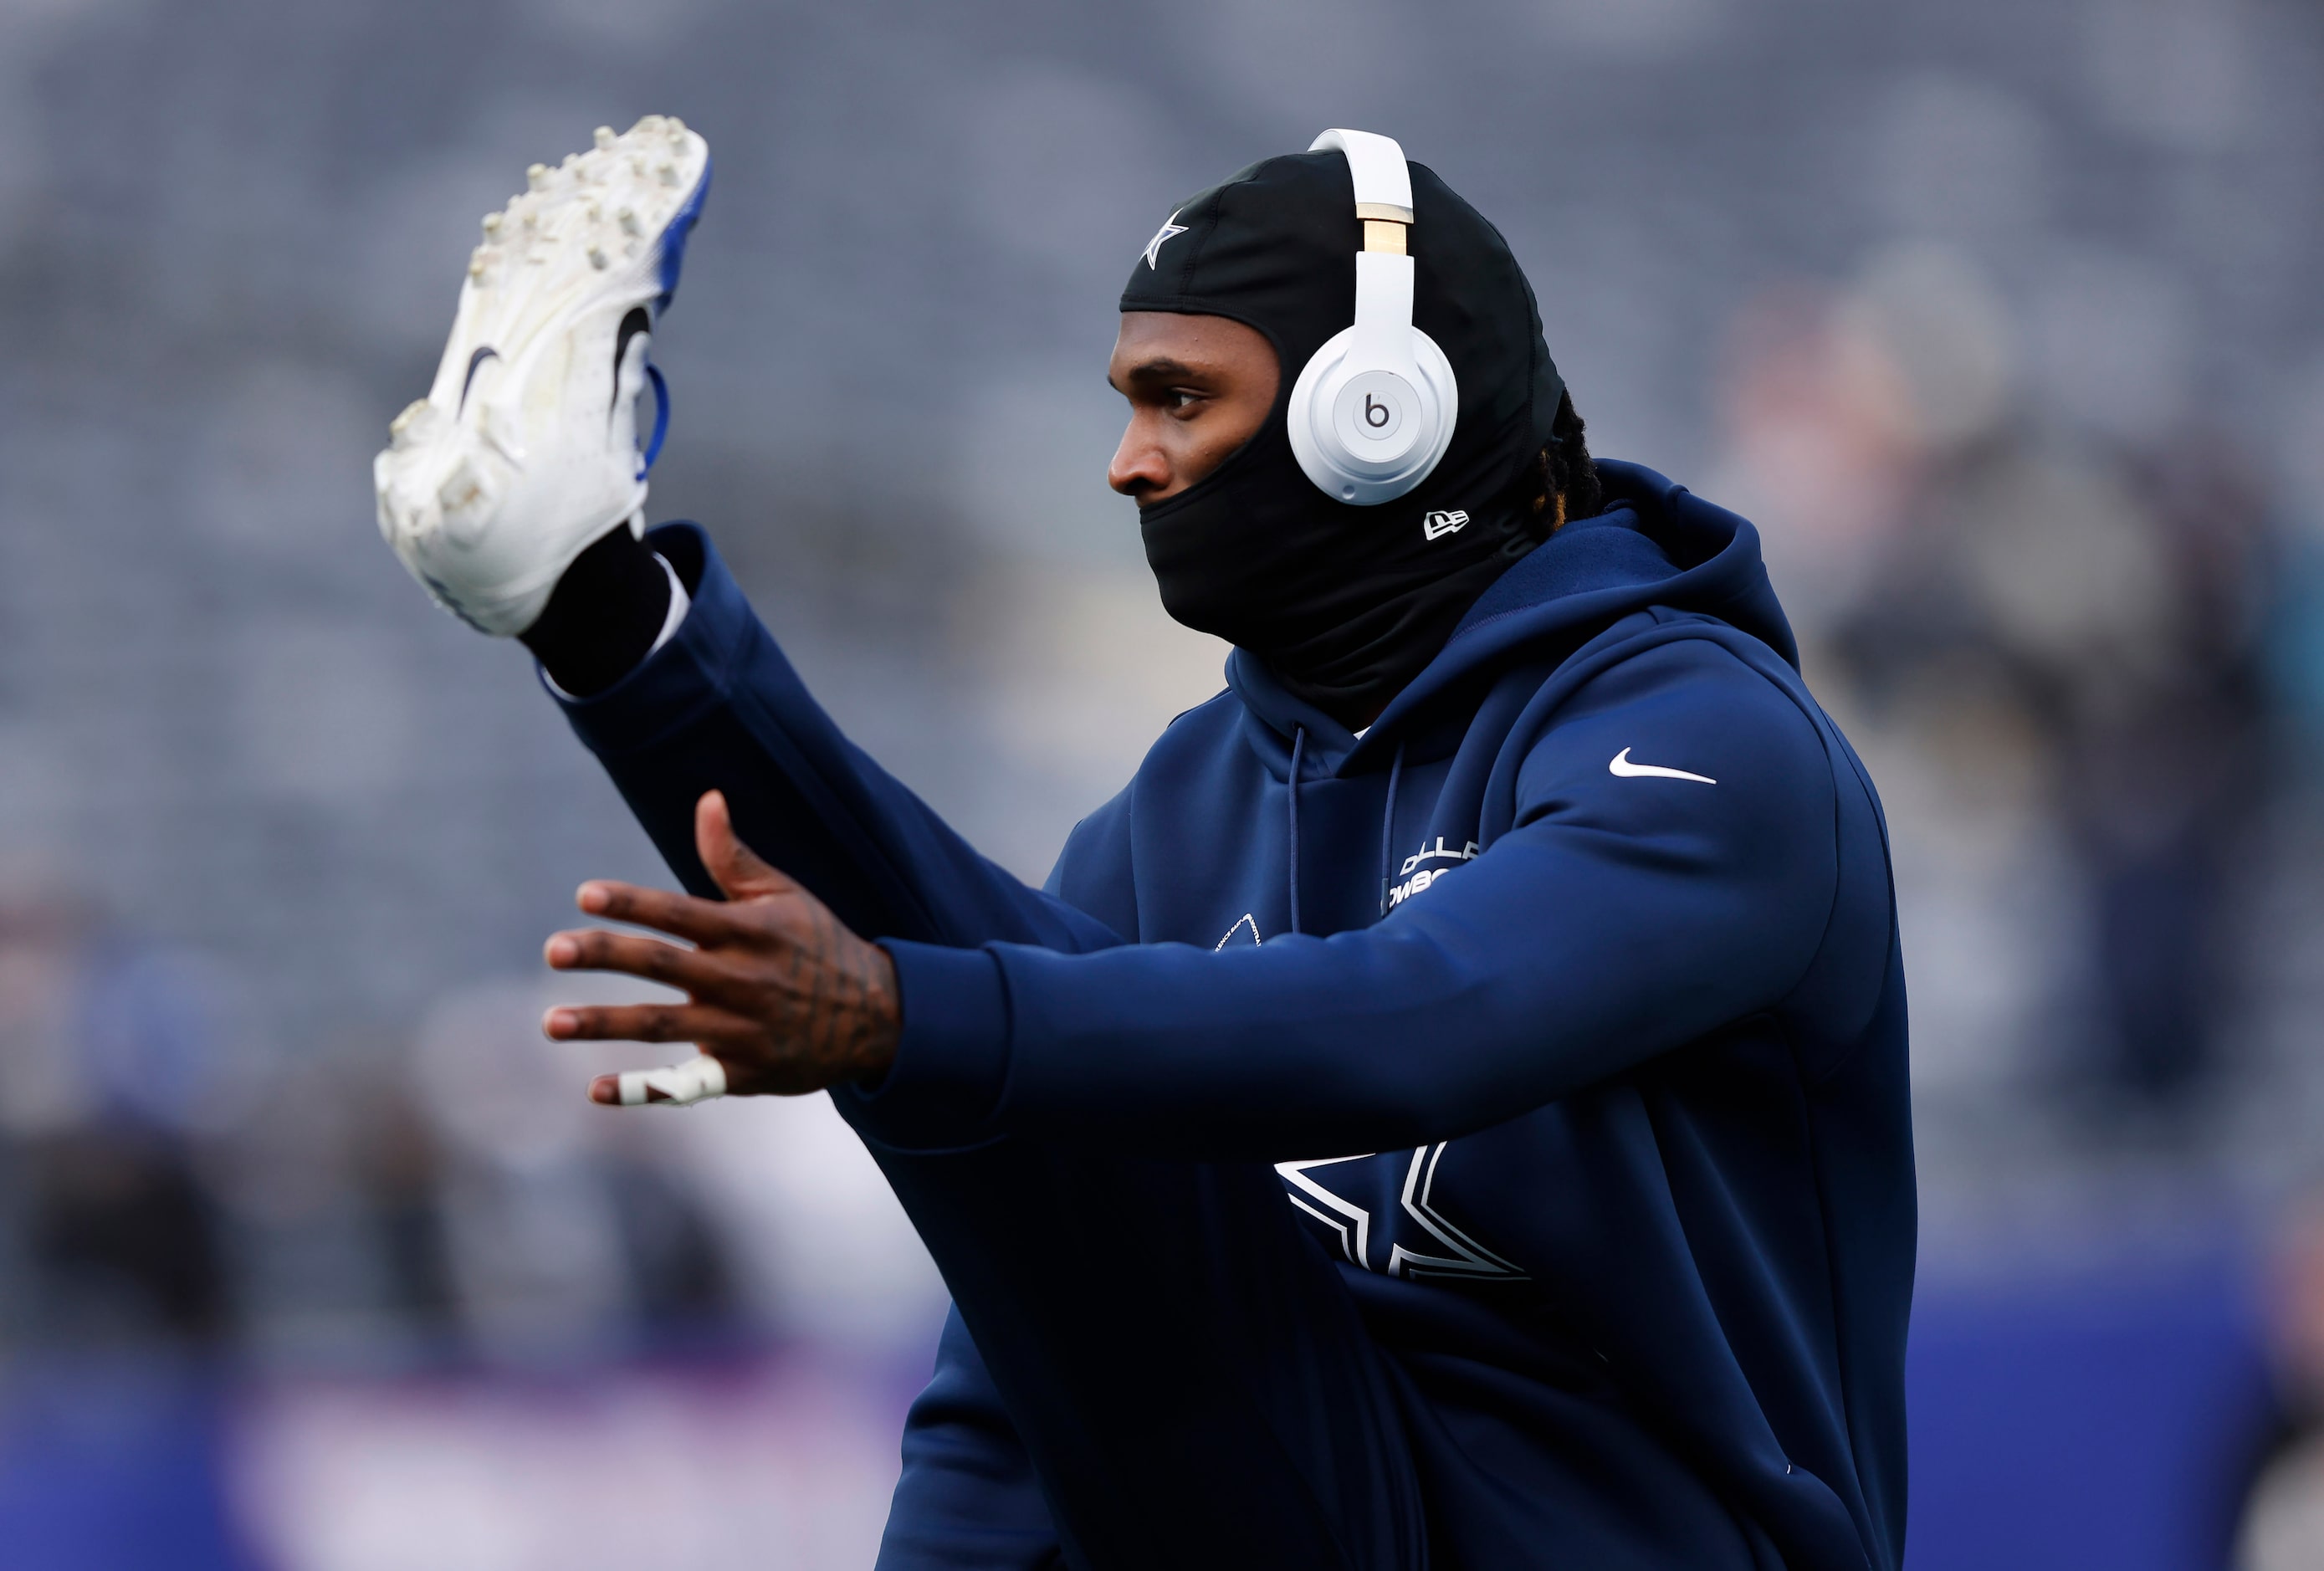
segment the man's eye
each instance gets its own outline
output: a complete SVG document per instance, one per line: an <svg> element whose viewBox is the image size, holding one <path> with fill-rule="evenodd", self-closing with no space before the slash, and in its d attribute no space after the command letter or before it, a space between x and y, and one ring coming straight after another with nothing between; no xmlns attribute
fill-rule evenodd
<svg viewBox="0 0 2324 1571"><path fill-rule="evenodd" d="M1167 405L1172 411L1183 411L1201 401L1203 394L1186 389L1173 389L1167 394Z"/></svg>

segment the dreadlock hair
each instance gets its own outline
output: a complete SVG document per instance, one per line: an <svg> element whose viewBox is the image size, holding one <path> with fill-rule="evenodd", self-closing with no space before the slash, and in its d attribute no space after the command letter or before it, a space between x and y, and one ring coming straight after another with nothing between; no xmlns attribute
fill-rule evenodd
<svg viewBox="0 0 2324 1571"><path fill-rule="evenodd" d="M1573 408L1570 395L1563 393L1554 419L1551 439L1511 483L1509 490L1526 500L1524 509L1504 524L1508 533L1500 552L1511 561L1526 554L1570 520L1595 516L1604 506L1601 484L1585 441L1585 423Z"/></svg>
<svg viewBox="0 0 2324 1571"><path fill-rule="evenodd" d="M1595 516L1603 507L1602 487L1585 439L1585 423L1574 408L1569 393L1562 391L1559 406L1554 418L1551 441L1544 447L1539 458L1544 489L1533 504L1536 513L1548 512L1554 498L1563 496L1564 504L1556 515L1556 522Z"/></svg>
<svg viewBox="0 0 2324 1571"><path fill-rule="evenodd" d="M1566 500L1559 522L1567 518L1594 518L1606 510L1606 492L1597 478L1597 460L1591 459L1582 416L1573 411L1573 394L1560 390L1557 393L1557 418L1550 421L1550 442L1541 449L1541 478L1548 492ZM1542 506L1548 506L1548 495L1543 495Z"/></svg>

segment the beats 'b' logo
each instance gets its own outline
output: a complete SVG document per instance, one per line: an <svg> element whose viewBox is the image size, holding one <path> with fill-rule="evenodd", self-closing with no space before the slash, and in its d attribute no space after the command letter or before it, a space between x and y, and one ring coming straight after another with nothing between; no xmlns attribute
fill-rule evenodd
<svg viewBox="0 0 2324 1571"><path fill-rule="evenodd" d="M1410 447L1416 431L1415 400L1403 378L1375 368L1359 373L1333 393L1329 419L1339 440L1362 464L1389 463L1402 457Z"/></svg>
<svg viewBox="0 0 2324 1571"><path fill-rule="evenodd" d="M1432 541L1443 536L1459 531L1470 522L1470 515L1463 510L1433 511L1426 513L1424 520L1424 539Z"/></svg>

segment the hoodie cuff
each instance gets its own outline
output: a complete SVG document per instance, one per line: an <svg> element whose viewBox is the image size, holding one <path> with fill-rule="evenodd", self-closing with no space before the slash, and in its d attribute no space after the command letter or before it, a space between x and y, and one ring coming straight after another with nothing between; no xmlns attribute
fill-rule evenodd
<svg viewBox="0 0 2324 1571"><path fill-rule="evenodd" d="M638 661L640 665L670 642L683 622L690 607L690 593L670 563L658 553L650 553L667 577L669 598L663 622L646 654ZM549 673L545 663L536 661L541 681L550 693L562 703L568 705L583 701L585 696L572 693L560 685Z"/></svg>
<svg viewBox="0 0 2324 1571"><path fill-rule="evenodd" d="M639 665L604 691L579 699L559 692L541 671L543 686L558 699L584 743L602 758L641 750L695 719L703 709L722 701L756 623L746 600L699 527L680 522L650 531L645 544L660 558L689 600L682 617Z"/></svg>
<svg viewBox="0 0 2324 1571"><path fill-rule="evenodd" d="M890 1144L908 1149L959 1146L988 1138L1008 1068L1010 1019L1006 988L997 956L985 948L954 948L888 938L881 942L896 966L903 1023L895 1060L878 1085L848 1087L846 1095L867 1132Z"/></svg>

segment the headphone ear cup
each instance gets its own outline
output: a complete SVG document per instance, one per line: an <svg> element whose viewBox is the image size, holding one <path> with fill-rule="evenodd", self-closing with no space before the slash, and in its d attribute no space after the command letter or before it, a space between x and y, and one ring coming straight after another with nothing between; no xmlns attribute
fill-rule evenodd
<svg viewBox="0 0 2324 1571"><path fill-rule="evenodd" d="M1403 368L1350 364L1347 356L1357 330L1351 326L1327 341L1302 369L1286 406L1286 418L1294 455L1309 480L1333 500L1354 505L1375 505L1404 496L1424 482L1447 452L1458 418L1457 383L1448 359L1434 340L1416 328L1410 328L1410 371L1416 373L1417 387ZM1356 452L1340 428L1341 397L1359 377L1386 377L1407 390L1411 414L1419 428L1397 458L1384 463Z"/></svg>
<svg viewBox="0 0 2324 1571"><path fill-rule="evenodd" d="M1459 408L1457 380L1448 357L1431 337L1416 327L1410 329L1414 364L1434 396L1434 425L1419 447L1425 456L1423 464L1397 494L1401 495L1418 486L1431 475L1449 449L1456 428Z"/></svg>
<svg viewBox="0 0 2324 1571"><path fill-rule="evenodd" d="M1352 328L1343 329L1322 346L1301 370L1286 404L1286 416L1289 439L1295 456L1304 474L1318 488L1335 500L1351 500L1351 494L1342 494L1342 478L1323 449L1316 433L1318 422L1315 417L1318 389L1336 371L1352 336Z"/></svg>

